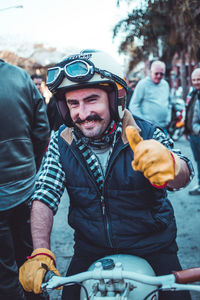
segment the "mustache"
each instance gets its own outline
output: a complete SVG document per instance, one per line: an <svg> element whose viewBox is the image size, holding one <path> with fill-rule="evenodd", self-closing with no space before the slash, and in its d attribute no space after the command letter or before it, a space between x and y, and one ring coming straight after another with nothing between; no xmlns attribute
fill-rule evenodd
<svg viewBox="0 0 200 300"><path fill-rule="evenodd" d="M102 121L103 119L99 116L96 114L88 116L85 120L82 120L78 117L75 122L77 124L81 124L85 122L86 121Z"/></svg>

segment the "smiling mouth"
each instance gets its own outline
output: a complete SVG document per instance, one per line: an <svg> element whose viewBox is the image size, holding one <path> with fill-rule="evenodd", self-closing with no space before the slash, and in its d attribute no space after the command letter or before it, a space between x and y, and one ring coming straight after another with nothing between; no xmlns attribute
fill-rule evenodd
<svg viewBox="0 0 200 300"><path fill-rule="evenodd" d="M93 127L96 123L97 121L92 120L90 121L86 121L88 120L85 121L78 125L84 126L82 127L88 128Z"/></svg>

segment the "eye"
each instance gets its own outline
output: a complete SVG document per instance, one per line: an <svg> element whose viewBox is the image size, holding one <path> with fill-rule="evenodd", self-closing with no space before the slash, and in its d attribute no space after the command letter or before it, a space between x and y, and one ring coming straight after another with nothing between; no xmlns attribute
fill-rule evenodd
<svg viewBox="0 0 200 300"><path fill-rule="evenodd" d="M91 99L87 99L87 102L91 103L97 100L96 98L89 98Z"/></svg>
<svg viewBox="0 0 200 300"><path fill-rule="evenodd" d="M96 103L98 101L99 97L98 95L94 94L90 96L85 99L85 102L89 103L93 104L91 103Z"/></svg>
<svg viewBox="0 0 200 300"><path fill-rule="evenodd" d="M79 102L75 100L68 100L67 103L70 109L71 106L73 108L78 106Z"/></svg>

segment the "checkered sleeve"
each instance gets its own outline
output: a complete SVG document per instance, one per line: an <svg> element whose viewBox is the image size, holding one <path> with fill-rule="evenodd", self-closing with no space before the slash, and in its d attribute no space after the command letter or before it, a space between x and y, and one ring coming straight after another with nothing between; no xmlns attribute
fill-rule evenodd
<svg viewBox="0 0 200 300"><path fill-rule="evenodd" d="M174 147L174 143L172 139L165 135L165 134L160 128L156 127L156 128L153 135L153 139L154 139L161 143L165 146L171 151L175 153L179 158L184 160L186 162L190 172L190 177L188 182L187 185L190 183L194 176L194 169L191 161L186 157L182 155L180 149L175 149ZM171 189L170 187L170 191L175 191L180 190L183 188L175 189Z"/></svg>
<svg viewBox="0 0 200 300"><path fill-rule="evenodd" d="M52 137L50 142L43 162L42 167L38 175L36 182L36 188L34 193L32 197L32 201L37 200L42 202L46 204L49 208L53 210L54 214L56 213L62 195L64 191L65 185L65 174L60 162L60 156L58 148L58 130Z"/></svg>

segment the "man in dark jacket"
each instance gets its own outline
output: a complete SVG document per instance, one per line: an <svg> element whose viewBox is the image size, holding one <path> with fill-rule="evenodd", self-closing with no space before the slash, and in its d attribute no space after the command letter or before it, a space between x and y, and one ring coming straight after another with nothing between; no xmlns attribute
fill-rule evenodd
<svg viewBox="0 0 200 300"><path fill-rule="evenodd" d="M197 166L197 186L195 187L191 190L189 192L190 195L199 196L200 194L200 68L197 68L192 72L191 76L193 88L192 92L188 95L187 99L186 116L186 120L185 124L186 134L189 135L189 139L194 158L196 162Z"/></svg>
<svg viewBox="0 0 200 300"><path fill-rule="evenodd" d="M70 198L69 223L75 231L74 239L75 243L73 257L67 273L69 275L85 271L94 261L107 255L123 253L140 256L144 258L151 264L157 275L166 274L181 268L177 255L176 234L176 226L172 207L167 198L167 189L175 190L185 186L191 180L193 169L188 159L172 151L170 142L162 131L154 125L137 117L134 119L130 112L125 109L126 91L127 86L123 79L123 73L118 63L106 53L99 51L86 51L70 56L49 70L48 74L47 85L56 98L65 124L55 133L50 142L41 174L38 180L36 191L33 196L32 215L32 235L35 249L29 259L20 269L20 280L25 290L41 293L41 283L46 270L40 267L42 262L51 270L58 274L55 264L55 256L50 250L50 234L53 222L53 216L56 212L61 197L66 186ZM75 287L64 287L61 299L74 300L79 299L79 288ZM161 299L190 299L189 293L184 292L174 295L169 292L160 294Z"/></svg>
<svg viewBox="0 0 200 300"><path fill-rule="evenodd" d="M41 299L33 295L28 295L26 299L23 290L18 279L18 269L25 261L32 248L32 243L30 229L30 198L34 190L36 172L39 168L49 139L49 126L43 99L28 74L23 70L0 60L0 175L0 259L0 300L12 300L35 299Z"/></svg>

